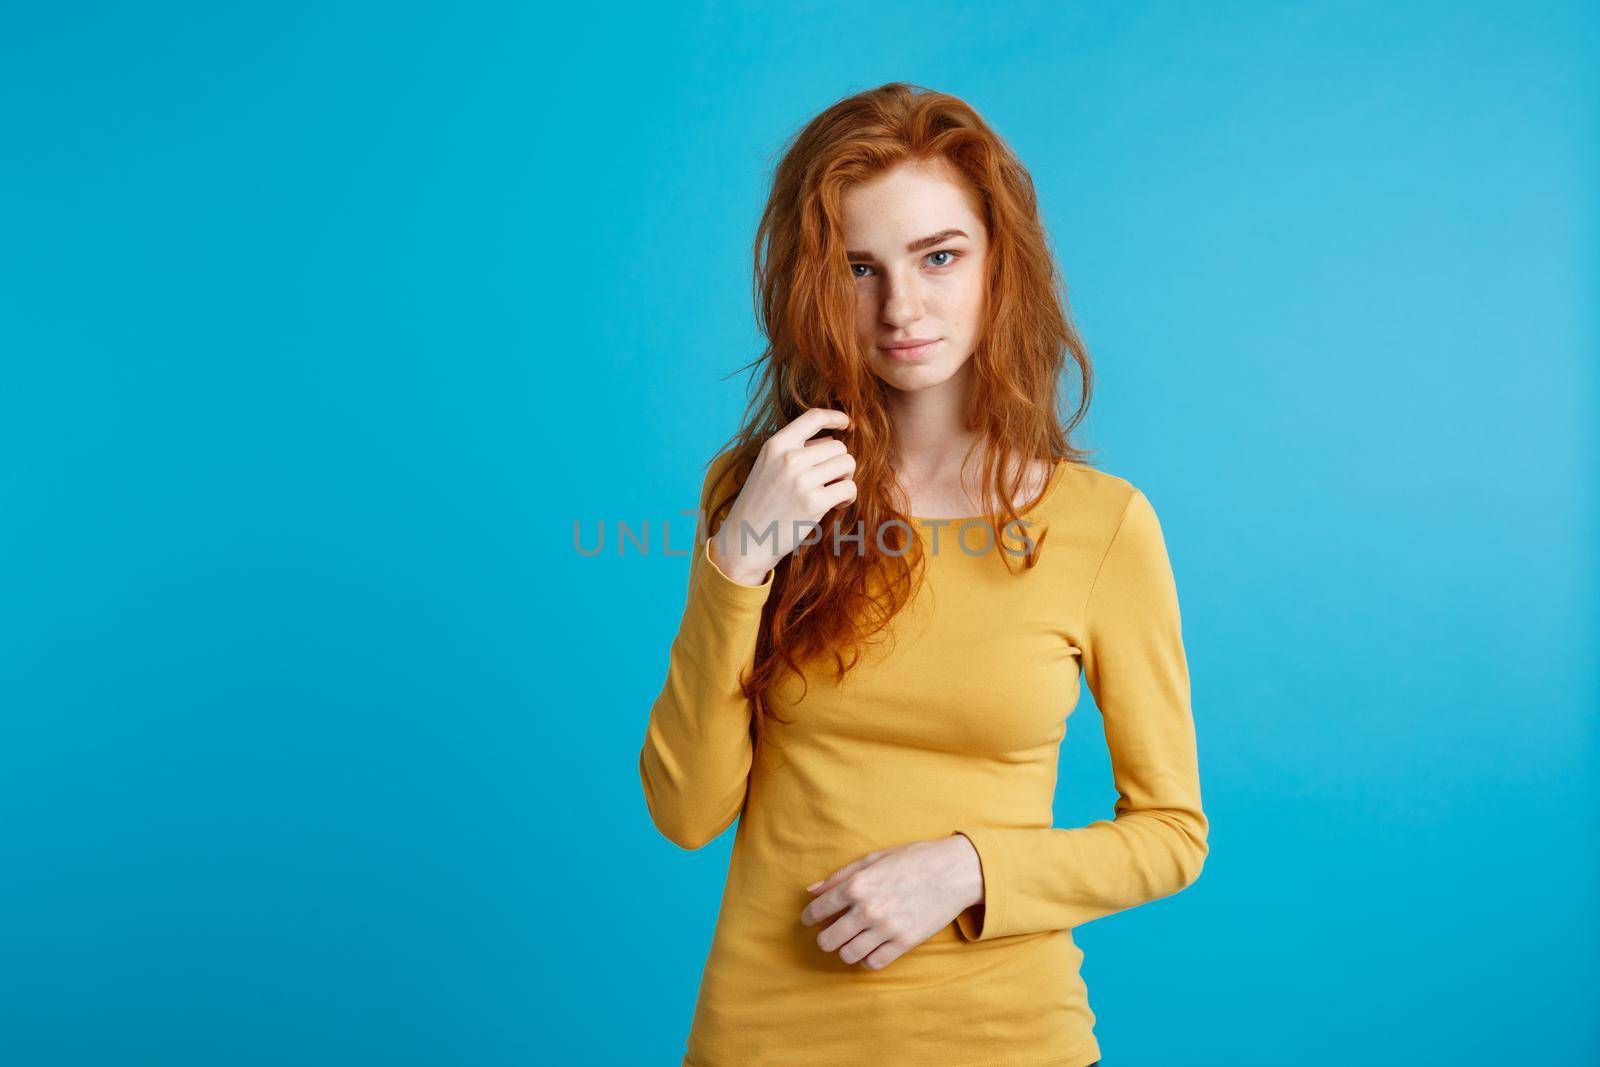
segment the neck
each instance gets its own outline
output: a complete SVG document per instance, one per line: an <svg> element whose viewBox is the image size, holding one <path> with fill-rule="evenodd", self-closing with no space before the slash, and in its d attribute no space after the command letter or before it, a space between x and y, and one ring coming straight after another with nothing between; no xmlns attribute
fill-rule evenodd
<svg viewBox="0 0 1600 1067"><path fill-rule="evenodd" d="M965 414L972 385L971 364L969 360L956 374L936 387L908 392L890 389L888 396L888 409L894 425L898 454L897 471L911 481L920 482L951 473L959 474L969 449L979 435L965 427Z"/></svg>

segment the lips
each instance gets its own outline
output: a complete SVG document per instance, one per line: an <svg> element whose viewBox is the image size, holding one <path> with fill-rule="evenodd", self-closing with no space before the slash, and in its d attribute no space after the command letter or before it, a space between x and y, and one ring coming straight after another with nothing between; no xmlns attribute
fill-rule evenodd
<svg viewBox="0 0 1600 1067"><path fill-rule="evenodd" d="M904 342L895 342L889 345L879 345L880 350L890 359L897 362L914 362L920 360L938 344L940 339L912 339Z"/></svg>

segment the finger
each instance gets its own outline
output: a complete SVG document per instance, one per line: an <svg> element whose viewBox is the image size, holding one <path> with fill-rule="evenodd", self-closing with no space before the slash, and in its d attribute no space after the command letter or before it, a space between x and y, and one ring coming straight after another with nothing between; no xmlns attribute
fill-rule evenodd
<svg viewBox="0 0 1600 1067"><path fill-rule="evenodd" d="M768 442L779 452L787 452L798 447L806 440L824 428L847 428L850 423L849 416L838 410L826 408L810 408L772 435Z"/></svg>
<svg viewBox="0 0 1600 1067"><path fill-rule="evenodd" d="M825 888L831 883L835 883L866 864L877 858L877 853L870 853L843 867L837 869L822 880L813 883L807 887L808 891Z"/></svg>
<svg viewBox="0 0 1600 1067"><path fill-rule="evenodd" d="M839 478L852 475L858 467L854 457L846 452L824 460L816 464L809 473L809 477L814 480L819 486L828 484Z"/></svg>
<svg viewBox="0 0 1600 1067"><path fill-rule="evenodd" d="M836 885L826 886L814 896L801 913L802 925L811 926L824 921L852 906L852 902L844 898Z"/></svg>
<svg viewBox="0 0 1600 1067"><path fill-rule="evenodd" d="M828 952L839 950L853 940L859 940L861 936L866 936L866 923L861 917L857 909L851 909L820 933L817 938L817 946Z"/></svg>
<svg viewBox="0 0 1600 1067"><path fill-rule="evenodd" d="M839 948L839 957L846 963L862 962L890 941L871 928L867 928Z"/></svg>
<svg viewBox="0 0 1600 1067"><path fill-rule="evenodd" d="M806 887L808 892L814 892L820 890L830 883L840 871L835 871Z"/></svg>
<svg viewBox="0 0 1600 1067"><path fill-rule="evenodd" d="M873 970L880 970L903 954L900 943L894 940L890 939L877 946L873 951L860 961L863 967Z"/></svg>
<svg viewBox="0 0 1600 1067"><path fill-rule="evenodd" d="M801 457L813 467L825 461L835 459L840 456L848 454L848 447L845 442L833 437L819 437L805 442L800 450Z"/></svg>
<svg viewBox="0 0 1600 1067"><path fill-rule="evenodd" d="M856 500L858 493L858 487L853 478L847 478L830 483L823 488L827 491L822 495L824 515L835 507Z"/></svg>

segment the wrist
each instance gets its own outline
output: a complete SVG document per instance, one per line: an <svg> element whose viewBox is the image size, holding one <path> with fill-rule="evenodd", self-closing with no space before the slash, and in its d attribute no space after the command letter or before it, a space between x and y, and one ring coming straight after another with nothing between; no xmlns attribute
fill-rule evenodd
<svg viewBox="0 0 1600 1067"><path fill-rule="evenodd" d="M971 840L959 832L955 832L951 836L958 839L963 859L963 868L967 876L969 891L965 898L967 907L982 905L986 898L985 883L980 856Z"/></svg>
<svg viewBox="0 0 1600 1067"><path fill-rule="evenodd" d="M736 569L732 572L727 572L730 579L740 584L755 587L762 586L766 582L767 571L756 572Z"/></svg>
<svg viewBox="0 0 1600 1067"><path fill-rule="evenodd" d="M716 540L712 539L710 543L709 556L712 563L725 577L738 584L750 586L759 586L765 583L767 570L758 570L737 557L730 559L724 556L718 551Z"/></svg>

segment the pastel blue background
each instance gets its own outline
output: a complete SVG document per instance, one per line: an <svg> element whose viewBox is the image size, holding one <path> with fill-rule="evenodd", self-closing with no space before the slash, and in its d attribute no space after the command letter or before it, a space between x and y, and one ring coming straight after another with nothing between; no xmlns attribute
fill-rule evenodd
<svg viewBox="0 0 1600 1067"><path fill-rule="evenodd" d="M673 519L743 407L741 365L755 355L749 247L771 157L787 134L840 95L899 78L961 94L990 119L1030 165L1100 381L1088 442L1159 509L1183 598L1213 855L1189 891L1079 929L1106 1065L1595 1062L1600 1053L1600 783L1597 779L1596 457L1600 18L1584 3L1131 3L546 9L534 4L8 5L0 29L0 552L0 1044L9 1063L46 1064L677 1064L734 834L690 855L659 837L647 820L635 760L683 603L683 558L576 554L572 522ZM1086 698L1068 732L1056 818L1065 827L1108 816L1114 796L1097 716Z"/></svg>

